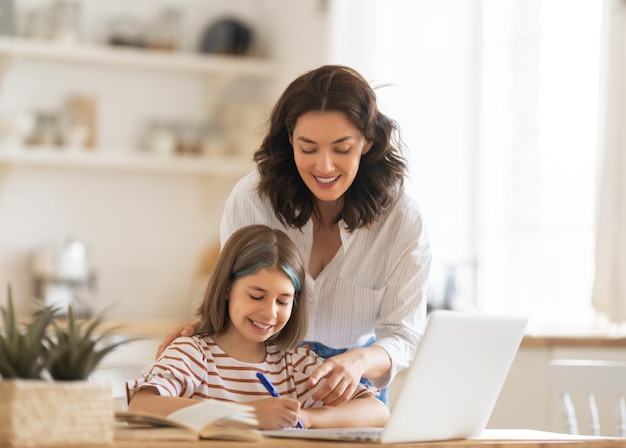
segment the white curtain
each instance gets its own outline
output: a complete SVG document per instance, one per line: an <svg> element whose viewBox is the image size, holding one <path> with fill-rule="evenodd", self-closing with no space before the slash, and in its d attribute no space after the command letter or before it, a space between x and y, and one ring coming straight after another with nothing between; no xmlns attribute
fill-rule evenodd
<svg viewBox="0 0 626 448"><path fill-rule="evenodd" d="M621 323L626 321L626 78L626 0L605 0L603 16L603 47L600 80L600 101L598 134L600 155L596 225L596 263L592 302L597 312L613 322Z"/></svg>

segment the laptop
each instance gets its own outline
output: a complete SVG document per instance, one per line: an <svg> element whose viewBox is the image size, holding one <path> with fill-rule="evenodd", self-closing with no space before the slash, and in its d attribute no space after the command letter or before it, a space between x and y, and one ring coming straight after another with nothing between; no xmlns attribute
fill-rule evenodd
<svg viewBox="0 0 626 448"><path fill-rule="evenodd" d="M429 315L425 331L413 361L406 372L390 411L390 416L384 428L328 428L269 430L261 431L265 436L276 437L363 441L382 443L393 443L431 441L472 438L480 436L486 426L519 347L528 321L527 317L486 315L452 311L436 310Z"/></svg>

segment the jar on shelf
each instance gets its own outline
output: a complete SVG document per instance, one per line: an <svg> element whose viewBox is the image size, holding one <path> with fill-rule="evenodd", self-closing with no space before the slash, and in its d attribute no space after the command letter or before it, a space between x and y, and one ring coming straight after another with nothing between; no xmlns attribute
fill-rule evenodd
<svg viewBox="0 0 626 448"><path fill-rule="evenodd" d="M145 45L145 38L143 26L137 17L126 15L121 16L117 16L109 22L108 43L115 46L144 47Z"/></svg>
<svg viewBox="0 0 626 448"><path fill-rule="evenodd" d="M79 1L75 0L58 0L50 6L50 38L55 41L62 43L77 43L80 39L80 27L81 5Z"/></svg>
<svg viewBox="0 0 626 448"><path fill-rule="evenodd" d="M200 153L199 138L199 127L193 123L188 122L179 123L177 135L177 144L176 153L179 155L196 155Z"/></svg>
<svg viewBox="0 0 626 448"><path fill-rule="evenodd" d="M205 123L200 126L198 140L199 138L199 154L204 155L217 155L222 154L224 150L223 147L222 135L219 126L213 123Z"/></svg>
<svg viewBox="0 0 626 448"><path fill-rule="evenodd" d="M69 148L92 148L95 146L96 134L96 100L90 95L79 94L68 97L61 112L60 128L62 145Z"/></svg>
<svg viewBox="0 0 626 448"><path fill-rule="evenodd" d="M16 148L22 145L27 137L32 131L34 127L34 119L33 114L25 111L20 111L18 112L8 112L0 113L0 147L5 148Z"/></svg>
<svg viewBox="0 0 626 448"><path fill-rule="evenodd" d="M174 125L165 121L153 120L147 126L145 134L145 142L144 147L147 152L156 155L163 155L167 156L175 154L177 142L177 133Z"/></svg>
<svg viewBox="0 0 626 448"><path fill-rule="evenodd" d="M40 146L57 146L60 140L59 115L57 112L47 111L38 111L34 113L34 123L32 131L28 136L26 141L29 145Z"/></svg>
<svg viewBox="0 0 626 448"><path fill-rule="evenodd" d="M181 11L177 9L166 9L160 13L155 22L150 25L147 40L147 47L153 49L172 51L181 49L181 38L182 30Z"/></svg>

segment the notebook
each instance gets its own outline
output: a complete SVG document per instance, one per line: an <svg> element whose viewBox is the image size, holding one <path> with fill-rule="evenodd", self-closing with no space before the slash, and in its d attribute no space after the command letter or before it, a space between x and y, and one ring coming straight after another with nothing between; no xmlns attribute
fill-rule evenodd
<svg viewBox="0 0 626 448"><path fill-rule="evenodd" d="M507 316L498 316L438 310L430 313L422 340L398 390L396 402L392 404L390 418L384 428L343 428L267 430L262 432L265 436L338 440L368 441L382 443L396 443L445 440L478 437L486 426L521 342L527 323L527 317Z"/></svg>

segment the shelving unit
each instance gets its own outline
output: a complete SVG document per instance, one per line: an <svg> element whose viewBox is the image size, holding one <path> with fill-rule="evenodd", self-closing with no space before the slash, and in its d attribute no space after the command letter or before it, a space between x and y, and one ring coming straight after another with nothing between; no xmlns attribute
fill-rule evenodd
<svg viewBox="0 0 626 448"><path fill-rule="evenodd" d="M210 101L215 101L223 91L238 79L269 79L275 72L275 65L266 59L243 56L212 55L85 44L61 44L49 41L3 36L0 40L0 72L2 76L14 64L24 60L47 61L59 63L94 65L125 70L144 70L168 73L182 73L205 76L211 91L207 97L207 110L214 106ZM218 156L186 157L143 154L135 149L116 151L100 148L82 151L57 148L24 148L7 150L0 147L0 163L5 169L11 165L55 167L76 167L94 169L144 171L159 173L184 173L200 175L239 175L253 168L250 158Z"/></svg>
<svg viewBox="0 0 626 448"><path fill-rule="evenodd" d="M191 53L137 49L129 47L116 47L85 44L58 44L53 42L15 37L0 37L0 57L5 59L3 66L7 67L6 63L21 59L46 60L50 61L83 64L96 64L111 67L167 71L196 74L204 74L218 77L267 79L275 73L275 66L267 59L239 56L207 55Z"/></svg>

